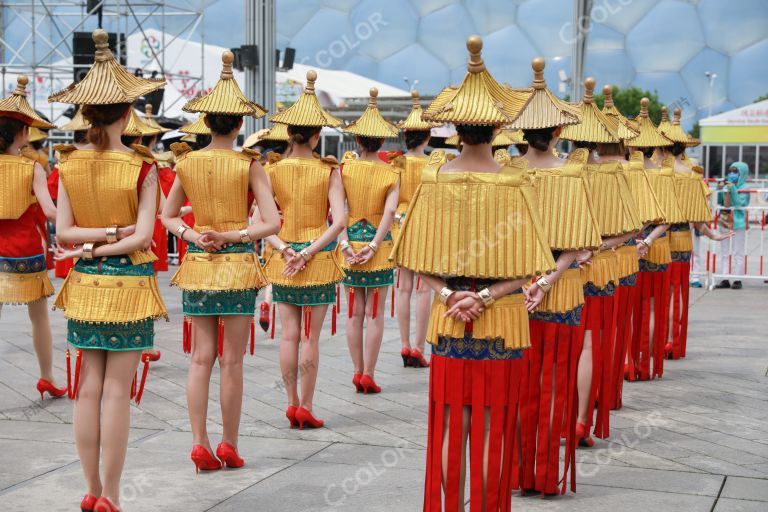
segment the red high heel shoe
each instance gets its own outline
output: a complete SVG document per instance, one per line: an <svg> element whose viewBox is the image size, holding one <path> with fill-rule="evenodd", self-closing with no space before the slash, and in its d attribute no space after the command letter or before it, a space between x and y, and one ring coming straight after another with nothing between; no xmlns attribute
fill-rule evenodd
<svg viewBox="0 0 768 512"><path fill-rule="evenodd" d="M149 350L144 353L147 359L151 362L155 362L161 359L161 351L157 350Z"/></svg>
<svg viewBox="0 0 768 512"><path fill-rule="evenodd" d="M51 382L42 378L38 380L36 387L41 396L41 399L44 399L44 393L47 392L53 398L59 398L63 396L67 393L67 388L58 388L54 386L52 382Z"/></svg>
<svg viewBox="0 0 768 512"><path fill-rule="evenodd" d="M94 508L94 512L121 512L121 509L112 503L107 497L101 496L95 503Z"/></svg>
<svg viewBox="0 0 768 512"><path fill-rule="evenodd" d="M320 428L324 426L324 421L316 418L310 411L303 407L298 407L296 414L296 420L299 425L299 429L303 429L305 425L309 428Z"/></svg>
<svg viewBox="0 0 768 512"><path fill-rule="evenodd" d="M578 440L579 447L588 447L590 448L594 446L594 440L588 434L587 429L585 425L577 422L575 430L575 435Z"/></svg>
<svg viewBox="0 0 768 512"><path fill-rule="evenodd" d="M296 412L298 407L293 405L289 405L285 413L286 418L290 421L290 428L296 428L300 425L296 420Z"/></svg>
<svg viewBox="0 0 768 512"><path fill-rule="evenodd" d="M363 375L360 381L360 384L363 389L363 394L376 394L381 392L381 388L377 385L372 376L368 375Z"/></svg>
<svg viewBox="0 0 768 512"><path fill-rule="evenodd" d="M94 512L95 506L98 498L90 494L86 494L81 501L80 507L82 512Z"/></svg>
<svg viewBox="0 0 768 512"><path fill-rule="evenodd" d="M353 377L352 382L356 389L356 392L359 393L363 392L364 390L360 383L362 378L362 373L355 372Z"/></svg>
<svg viewBox="0 0 768 512"><path fill-rule="evenodd" d="M410 357L409 366L417 368L426 368L430 366L430 363L426 359L421 351L417 348L413 348L410 353Z"/></svg>
<svg viewBox="0 0 768 512"><path fill-rule="evenodd" d="M239 455L236 448L230 444L225 442L222 442L217 446L216 453L217 458L221 460L224 466L228 468L240 468L244 466L245 462Z"/></svg>
<svg viewBox="0 0 768 512"><path fill-rule="evenodd" d="M673 343L671 342L667 342L664 349L665 351L665 358L668 359L674 359L673 354Z"/></svg>
<svg viewBox="0 0 768 512"><path fill-rule="evenodd" d="M401 355L403 362L404 367L406 367L410 366L412 353L410 348L408 347L402 347L401 350Z"/></svg>
<svg viewBox="0 0 768 512"><path fill-rule="evenodd" d="M194 445L190 457L196 468L196 472L202 471L212 471L222 469L222 463L212 455L207 449L200 445Z"/></svg>
<svg viewBox="0 0 768 512"><path fill-rule="evenodd" d="M265 333L268 331L270 324L270 308L269 304L264 300L260 305L259 312L260 310L259 317L259 324Z"/></svg>

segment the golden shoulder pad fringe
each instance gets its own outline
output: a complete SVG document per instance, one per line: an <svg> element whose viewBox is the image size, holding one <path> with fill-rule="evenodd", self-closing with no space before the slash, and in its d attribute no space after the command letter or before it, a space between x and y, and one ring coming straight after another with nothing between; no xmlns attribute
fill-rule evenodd
<svg viewBox="0 0 768 512"><path fill-rule="evenodd" d="M659 265L669 264L671 260L670 239L669 235L658 239L652 244L647 256L644 259L649 262Z"/></svg>
<svg viewBox="0 0 768 512"><path fill-rule="evenodd" d="M637 208L637 212L640 222L644 224L649 223L659 223L664 220L665 214L659 202L646 170L644 169L643 154L639 151L632 154L629 164L624 164L624 175Z"/></svg>
<svg viewBox="0 0 768 512"><path fill-rule="evenodd" d="M528 313L524 303L524 297L521 293L503 297L497 300L481 314L479 318L472 323L472 338L492 341L498 338L503 338L505 349L524 349L530 347L530 337ZM451 337L460 339L464 337L466 324L444 315L448 307L435 298L432 306L427 334L427 341L431 344L437 345L440 336Z"/></svg>
<svg viewBox="0 0 768 512"><path fill-rule="evenodd" d="M364 264L358 264L350 266L342 254L339 260L343 269L363 272L373 272L392 269L395 267L388 257L393 247L393 242L389 240L385 240L381 244L378 250L370 260ZM366 242L361 242L349 241L350 245L355 252L358 252L369 244Z"/></svg>
<svg viewBox="0 0 768 512"><path fill-rule="evenodd" d="M422 181L410 205L391 256L397 265L418 273L500 279L523 278L552 271L554 263L539 215L536 195L525 172L525 161L519 163L517 167L507 167L496 173L438 173L445 160L444 152L435 151L422 175Z"/></svg>
<svg viewBox="0 0 768 512"><path fill-rule="evenodd" d="M22 156L0 155L0 219L18 219L24 214L31 204L37 202L32 193L35 161Z"/></svg>
<svg viewBox="0 0 768 512"><path fill-rule="evenodd" d="M540 213L550 247L554 250L566 251L598 248L602 241L593 203L584 174L584 164L580 157L587 154L585 149L576 149L562 167L535 170L535 181Z"/></svg>
<svg viewBox="0 0 768 512"><path fill-rule="evenodd" d="M5 304L27 304L38 300L42 298L49 297L54 294L54 289L46 271L40 271L42 272L22 274L0 272L0 305Z"/></svg>
<svg viewBox="0 0 768 512"><path fill-rule="evenodd" d="M642 226L637 214L635 202L631 195L629 188L622 174L621 164L617 162L587 166L587 180L590 186L593 203L600 232L603 237L613 237L639 230Z"/></svg>
<svg viewBox="0 0 768 512"><path fill-rule="evenodd" d="M670 238L669 246L671 252L693 252L692 235L692 231L668 231L667 233Z"/></svg>
<svg viewBox="0 0 768 512"><path fill-rule="evenodd" d="M194 253L187 252L181 265L172 279L170 284L185 290L223 291L234 290L259 289L267 286L267 281L260 264L255 253L228 253L224 254Z"/></svg>
<svg viewBox="0 0 768 512"><path fill-rule="evenodd" d="M269 165L267 170L277 202L282 212L284 221L280 233L280 239L290 242L305 242L319 238L328 229L328 193L330 177L333 166L319 159L286 158Z"/></svg>
<svg viewBox="0 0 768 512"><path fill-rule="evenodd" d="M54 308L64 310L66 318L79 321L101 323L127 323L163 317L168 319L167 311L161 296L155 276L113 276L86 274L71 270L54 302Z"/></svg>
<svg viewBox="0 0 768 512"><path fill-rule="evenodd" d="M285 262L280 253L275 251L270 254L264 268L265 274L269 283L282 286L293 287L321 286L340 282L346 276L338 261L340 257L337 250L333 251L323 251L316 253L306 265L306 268L294 276L288 277L282 274L285 267Z"/></svg>
<svg viewBox="0 0 768 512"><path fill-rule="evenodd" d="M601 252L592 258L590 265L584 265L581 269L581 275L584 283L591 283L598 288L603 289L610 283L618 284L619 273L618 264L618 258L615 252L609 250Z"/></svg>
<svg viewBox="0 0 768 512"><path fill-rule="evenodd" d="M584 304L583 282L580 269L576 268L569 268L562 274L561 278L554 283L551 290L545 294L544 298L536 310L537 312L560 313L567 313Z"/></svg>
<svg viewBox="0 0 768 512"><path fill-rule="evenodd" d="M712 215L709 204L707 193L708 189L701 178L696 173L692 172L690 174L676 173L674 181L677 198L682 214L688 222L698 223L701 222L708 222L712 219Z"/></svg>
<svg viewBox="0 0 768 512"><path fill-rule="evenodd" d="M342 174L342 178L347 199L348 211L348 227L364 219L376 227L381 222L388 193L397 183L399 176L399 169L381 162L375 162L356 159L354 160L345 160Z"/></svg>
<svg viewBox="0 0 768 512"><path fill-rule="evenodd" d="M630 245L620 246L616 251L618 270L618 278L624 278L633 275L639 271L639 261L636 246Z"/></svg>
<svg viewBox="0 0 768 512"><path fill-rule="evenodd" d="M421 174L428 161L428 157L418 157L401 155L394 158L391 162L393 166L399 170L400 180L398 212L400 214L405 213L409 204L413 197L421 179Z"/></svg>
<svg viewBox="0 0 768 512"><path fill-rule="evenodd" d="M680 208L675 187L674 172L671 166L665 165L660 169L652 169L647 171L655 193L661 207L665 214L664 224L677 224L687 222ZM665 164L668 163L665 159Z"/></svg>

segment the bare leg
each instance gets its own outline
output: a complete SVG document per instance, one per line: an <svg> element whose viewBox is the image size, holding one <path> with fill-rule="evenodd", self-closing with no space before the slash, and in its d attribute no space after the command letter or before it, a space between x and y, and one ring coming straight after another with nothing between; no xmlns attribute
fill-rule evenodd
<svg viewBox="0 0 768 512"><path fill-rule="evenodd" d="M55 384L52 369L52 336L48 313L47 300L43 298L28 304L28 313L32 326L33 343L40 370L40 377Z"/></svg>
<svg viewBox="0 0 768 512"><path fill-rule="evenodd" d="M102 495L110 499L113 503L118 504L119 500L120 481L123 470L127 448L130 424L130 393L131 385L142 351L125 351L107 353L103 390L103 409L101 435L104 465L104 483Z"/></svg>
<svg viewBox="0 0 768 512"><path fill-rule="evenodd" d="M311 306L310 337L302 340L300 353L301 393L300 404L305 408L311 412L313 404L313 400L319 367L319 339L326 314L328 309L328 305Z"/></svg>
<svg viewBox="0 0 768 512"><path fill-rule="evenodd" d="M240 423L243 397L243 356L246 345L249 340L249 332L251 316L238 315L236 316L224 316L224 349L219 361L221 377L220 398L223 426L222 441L230 444L236 448Z"/></svg>
<svg viewBox="0 0 768 512"><path fill-rule="evenodd" d="M420 352L424 352L426 338L431 308L432 296L432 291L426 283L422 282L416 292L416 335L414 345Z"/></svg>
<svg viewBox="0 0 768 512"><path fill-rule="evenodd" d="M100 450L100 420L101 404L106 363L106 352L101 350L82 350L83 355L78 393L74 405L73 417L75 441L87 486L87 493L99 497L102 492L102 487L99 470Z"/></svg>
<svg viewBox="0 0 768 512"><path fill-rule="evenodd" d="M354 300L353 313L352 317L347 319L347 342L355 373L362 373L364 369L363 325L364 319L366 312L366 304L365 289L361 288L354 288Z"/></svg>
<svg viewBox="0 0 768 512"><path fill-rule="evenodd" d="M464 406L462 413L461 462L459 480L458 498L459 506L459 511L464 511L466 474L466 455L471 415L471 408ZM450 413L450 407L445 405L443 432L442 460L441 462L443 487L445 487L448 476L449 439L450 431L449 425Z"/></svg>
<svg viewBox="0 0 768 512"><path fill-rule="evenodd" d="M400 333L402 348L411 348L410 337L411 296L413 288L414 274L409 269L401 268L395 272L399 272L399 278L397 278L397 285L395 289L396 301L396 315ZM418 344L418 335L416 340Z"/></svg>
<svg viewBox="0 0 768 512"><path fill-rule="evenodd" d="M378 287L379 298L375 318L373 318L374 295L376 288L368 289L365 307L367 325L365 332L364 359L364 366L363 373L373 377L382 342L384 325L385 297L386 299L388 287Z"/></svg>
<svg viewBox="0 0 768 512"><path fill-rule="evenodd" d="M201 445L209 451L211 451L207 430L207 417L210 381L212 370L217 354L217 339L218 335L217 322L217 316L192 316L193 341L191 359L187 382L187 399L190 421L193 437L193 445Z"/></svg>
<svg viewBox="0 0 768 512"><path fill-rule="evenodd" d="M592 348L592 335L591 331L585 331L583 348L579 359L577 373L578 412L577 423L587 424L590 409L589 398L592 382L593 359Z"/></svg>
<svg viewBox="0 0 768 512"><path fill-rule="evenodd" d="M299 349L301 314L301 308L294 305L283 303L279 303L281 330L280 361L280 365L281 373L289 404L290 405L298 406L300 402L297 390Z"/></svg>

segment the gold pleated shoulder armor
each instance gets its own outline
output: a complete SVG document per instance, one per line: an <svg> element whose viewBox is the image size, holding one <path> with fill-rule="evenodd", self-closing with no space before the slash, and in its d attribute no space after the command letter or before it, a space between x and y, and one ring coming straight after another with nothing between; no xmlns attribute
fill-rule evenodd
<svg viewBox="0 0 768 512"><path fill-rule="evenodd" d="M665 215L664 220L664 224L674 224L685 223L686 219L683 214L676 196L674 174L674 158L669 157L662 160L661 168L657 169L647 169L648 176L659 203Z"/></svg>
<svg viewBox="0 0 768 512"><path fill-rule="evenodd" d="M674 177L675 189L679 205L683 215L688 222L696 223L701 222L710 222L712 215L708 199L709 188L706 185L701 177L695 172L691 171L690 173L681 173L675 172Z"/></svg>
<svg viewBox="0 0 768 512"><path fill-rule="evenodd" d="M552 250L566 251L597 248L602 243L599 226L585 174L588 150L581 148L573 151L560 167L534 170L539 210L544 226L544 233Z"/></svg>
<svg viewBox="0 0 768 512"><path fill-rule="evenodd" d="M341 173L347 199L348 211L348 226L352 226L363 220L378 227L383 217L387 194L397 184L400 174L398 168L381 162L362 160L355 157L353 153L346 153L343 159Z"/></svg>
<svg viewBox="0 0 768 512"><path fill-rule="evenodd" d="M505 166L511 162L512 158L510 154L507 149L502 149L495 150L494 154L494 158L500 165Z"/></svg>
<svg viewBox="0 0 768 512"><path fill-rule="evenodd" d="M0 219L19 219L36 200L32 192L36 155L33 150L31 153L25 152L18 156L4 154L0 155Z"/></svg>
<svg viewBox="0 0 768 512"><path fill-rule="evenodd" d="M521 160L495 173L449 172L441 174L440 169L447 161L443 151L434 151L422 174L422 181L413 198L391 256L397 265L424 274L496 279L519 279L550 272L555 268L539 215L536 194L525 173L526 162Z"/></svg>
<svg viewBox="0 0 768 512"><path fill-rule="evenodd" d="M302 158L288 157L269 165L268 174L271 181L276 201L283 215L283 225L280 232L281 239L287 242L304 242L317 239L324 233L328 226L328 194L331 172L335 166L330 160L317 158Z"/></svg>
<svg viewBox="0 0 768 512"><path fill-rule="evenodd" d="M392 165L396 168L399 173L400 179L399 200L397 214L403 214L407 209L409 204L412 199L421 179L421 174L428 161L428 157L419 157L404 155L396 156L392 161Z"/></svg>
<svg viewBox="0 0 768 512"><path fill-rule="evenodd" d="M623 164L624 177L625 177L636 206L639 219L642 224L653 223L663 223L665 217L665 213L660 204L650 180L648 173L644 167L644 157L641 151L636 151L631 154L630 159L628 164Z"/></svg>
<svg viewBox="0 0 768 512"><path fill-rule="evenodd" d="M120 227L136 224L138 212L138 180L142 167L146 164L154 165L154 160L150 151L142 146L134 145L134 152L85 150L79 150L72 146L56 146L60 154L59 167L60 179L68 194L76 223L80 227L92 228L116 225ZM151 262L157 259L153 252L148 249L134 252L129 255L133 264L141 264Z"/></svg>

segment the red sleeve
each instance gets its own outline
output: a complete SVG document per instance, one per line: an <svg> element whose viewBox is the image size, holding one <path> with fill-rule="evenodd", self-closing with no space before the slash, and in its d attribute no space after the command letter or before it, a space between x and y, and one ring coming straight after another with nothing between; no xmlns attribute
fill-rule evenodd
<svg viewBox="0 0 768 512"><path fill-rule="evenodd" d="M59 171L55 166L47 180L48 185L49 193L53 201L56 202L58 198L58 193Z"/></svg>
<svg viewBox="0 0 768 512"><path fill-rule="evenodd" d="M152 168L154 164L145 162L142 165L137 183L137 191L141 191L142 186L147 176Z"/></svg>
<svg viewBox="0 0 768 512"><path fill-rule="evenodd" d="M176 176L175 172L170 168L168 167L158 168L158 175L161 188L165 197L168 197L172 186Z"/></svg>

